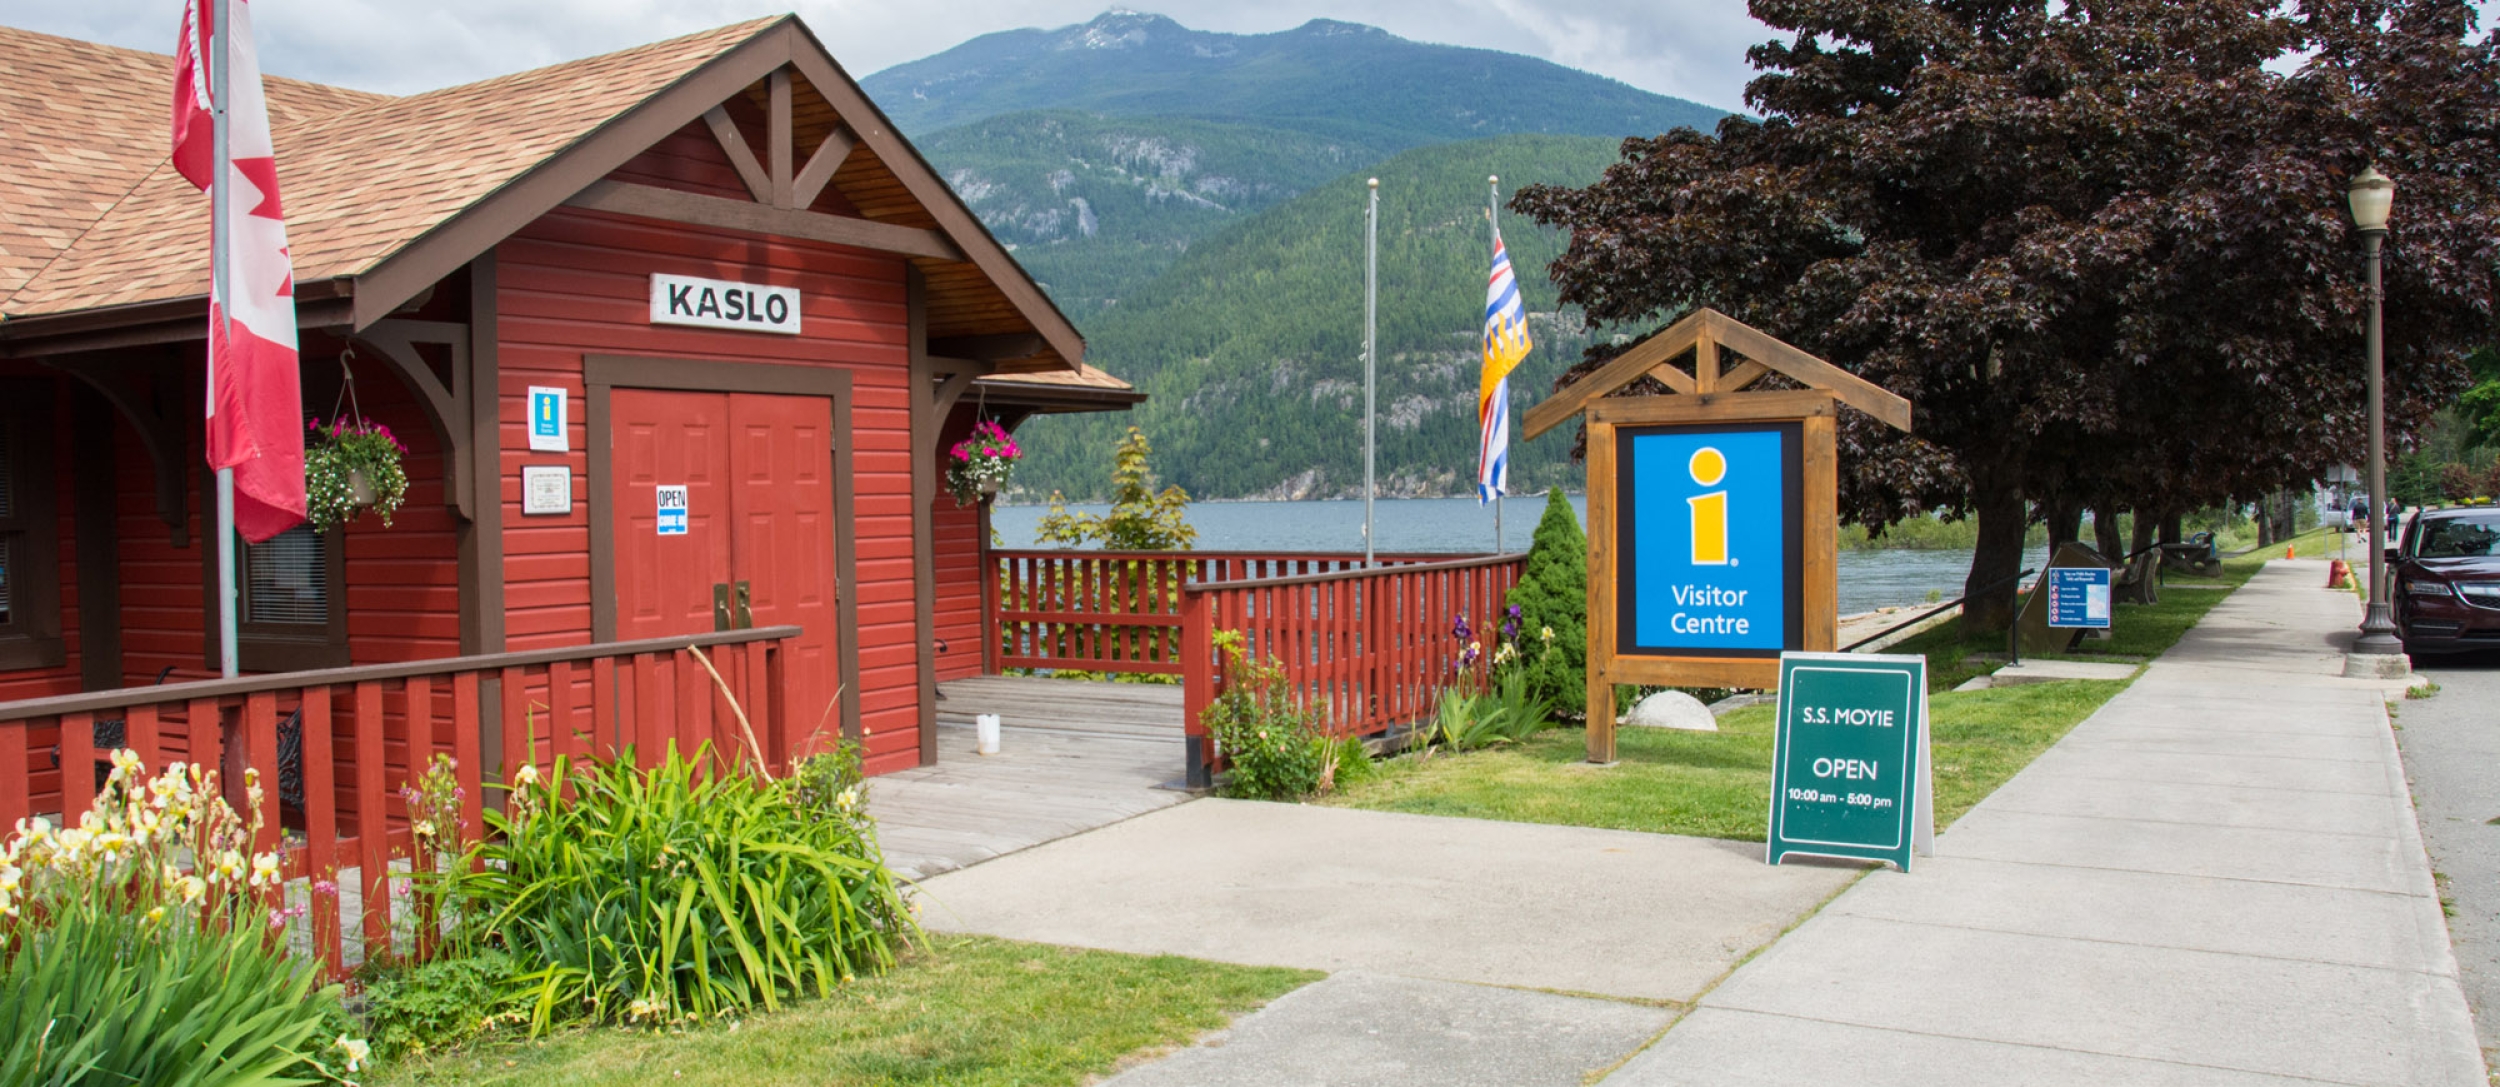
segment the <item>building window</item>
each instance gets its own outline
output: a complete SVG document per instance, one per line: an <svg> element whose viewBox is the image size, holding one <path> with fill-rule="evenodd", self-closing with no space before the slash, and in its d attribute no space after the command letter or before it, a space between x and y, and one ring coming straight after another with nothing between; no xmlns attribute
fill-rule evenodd
<svg viewBox="0 0 2500 1087"><path fill-rule="evenodd" d="M54 469L49 409L55 396L49 382L0 382L0 669L55 667L66 662L59 605L60 572L57 559L60 527L54 514Z"/></svg>
<svg viewBox="0 0 2500 1087"><path fill-rule="evenodd" d="M346 627L342 532L317 533L301 524L265 542L240 546L238 649L240 667L252 671L290 671L347 666L350 662Z"/></svg>

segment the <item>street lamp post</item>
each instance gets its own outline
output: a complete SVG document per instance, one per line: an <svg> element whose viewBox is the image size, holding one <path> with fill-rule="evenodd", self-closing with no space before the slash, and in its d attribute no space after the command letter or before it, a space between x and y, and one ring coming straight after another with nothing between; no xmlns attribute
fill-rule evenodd
<svg viewBox="0 0 2500 1087"><path fill-rule="evenodd" d="M2364 241L2368 308L2365 336L2367 371L2368 488L2374 517L2369 576L2369 600L2359 635L2346 659L2347 676L2399 677L2409 673L2409 663L2397 635L2388 599L2387 546L2393 542L2383 528L2393 500L2386 487L2383 382L2381 252L2392 202L2393 183L2372 166L2353 180L2348 195L2351 212Z"/></svg>

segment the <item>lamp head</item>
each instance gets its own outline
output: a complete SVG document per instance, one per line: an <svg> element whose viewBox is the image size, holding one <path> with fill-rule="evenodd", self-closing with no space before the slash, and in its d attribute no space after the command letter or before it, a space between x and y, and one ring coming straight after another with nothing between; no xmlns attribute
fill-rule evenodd
<svg viewBox="0 0 2500 1087"><path fill-rule="evenodd" d="M2348 194L2349 203L2355 224L2362 231L2383 231L2387 228L2392 202L2394 183L2372 166L2367 168L2352 181Z"/></svg>

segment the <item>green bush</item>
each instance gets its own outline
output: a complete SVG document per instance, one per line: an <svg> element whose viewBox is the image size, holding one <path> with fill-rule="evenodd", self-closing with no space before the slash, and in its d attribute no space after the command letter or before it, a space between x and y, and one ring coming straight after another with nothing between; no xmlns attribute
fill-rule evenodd
<svg viewBox="0 0 2500 1087"><path fill-rule="evenodd" d="M1586 646L1587 540L1567 497L1558 489L1548 490L1545 510L1536 528L1521 580L1509 593L1508 603L1522 610L1520 643L1535 649L1522 655L1519 668L1526 675L1529 695L1558 710L1581 706L1586 700Z"/></svg>
<svg viewBox="0 0 2500 1087"><path fill-rule="evenodd" d="M1215 641L1226 657L1227 685L1201 717L1231 771L1223 792L1230 797L1291 801L1319 790L1334 740L1319 733L1302 708L1281 666L1249 660L1238 631L1219 632Z"/></svg>
<svg viewBox="0 0 2500 1087"><path fill-rule="evenodd" d="M515 999L526 1003L534 1032L574 1018L654 1026L703 1019L804 994L826 995L838 983L892 967L895 948L917 934L865 817L849 818L860 797L850 784L824 791L842 778L839 768L768 782L741 772L717 772L708 744L689 759L672 748L663 764L646 771L634 767L630 754L605 766L560 759L547 781L519 773L505 811L488 816L499 836L478 849L485 871L468 882L467 903L487 945L503 948L517 963Z"/></svg>
<svg viewBox="0 0 2500 1087"><path fill-rule="evenodd" d="M351 1072L364 1055L364 1042L324 1032L337 1020L337 989L317 986L317 964L287 956L282 930L295 911L273 912L260 895L280 884L275 854L248 855L260 825L240 819L222 799L216 773L177 763L148 783L135 756L120 752L106 787L76 828L55 830L42 820L29 821L0 850L0 1036L0 1085L42 1087L96 1084L199 1085L279 1085L328 1081L332 1064ZM261 811L261 788L246 776L250 811Z"/></svg>
<svg viewBox="0 0 2500 1087"><path fill-rule="evenodd" d="M481 1033L512 987L515 970L513 960L500 952L488 951L479 954L396 968L372 967L365 971L362 1011L365 1034L377 1055L389 1059L461 1042Z"/></svg>

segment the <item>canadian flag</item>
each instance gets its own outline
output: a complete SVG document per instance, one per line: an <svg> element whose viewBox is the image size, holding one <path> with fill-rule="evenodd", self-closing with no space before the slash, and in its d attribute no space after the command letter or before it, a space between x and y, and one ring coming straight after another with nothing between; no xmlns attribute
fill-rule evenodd
<svg viewBox="0 0 2500 1087"><path fill-rule="evenodd" d="M229 237L214 237L211 243L227 253L229 282L211 297L206 408L207 456L212 469L235 469L235 528L249 541L262 543L305 519L304 435L290 257L275 171L273 142L251 33L250 0L231 0L232 35L218 34L213 22L214 0L187 0L177 49L172 125L174 166L195 187L210 190L214 164L210 50L222 44L227 64Z"/></svg>

